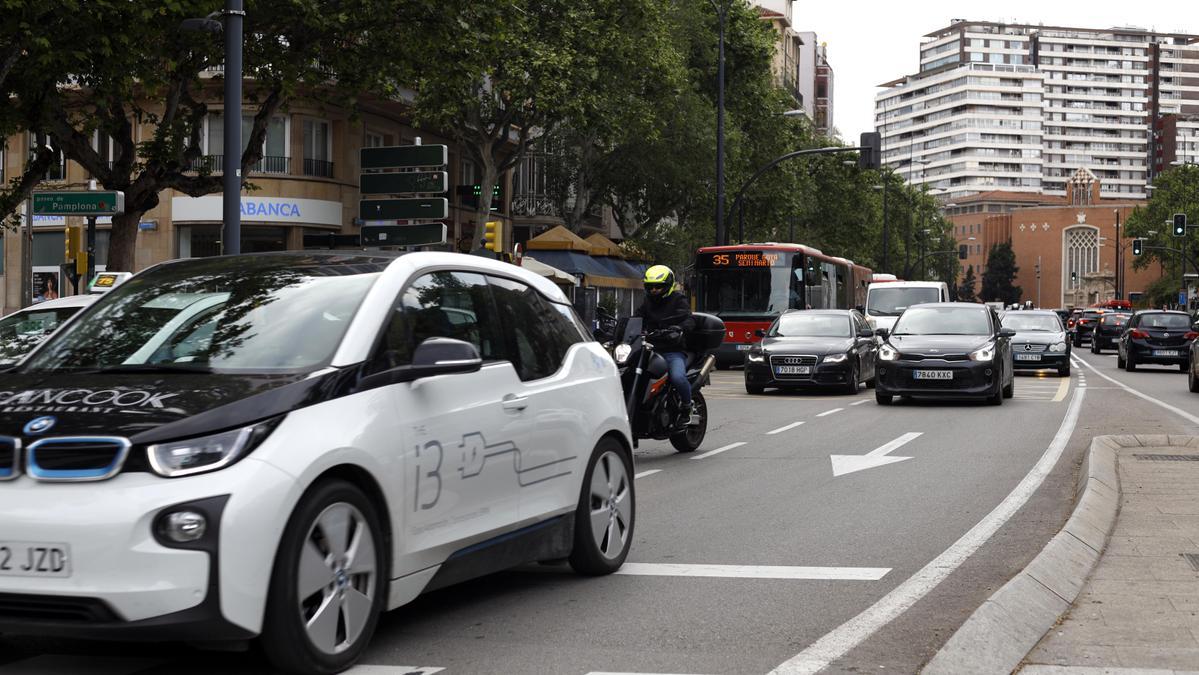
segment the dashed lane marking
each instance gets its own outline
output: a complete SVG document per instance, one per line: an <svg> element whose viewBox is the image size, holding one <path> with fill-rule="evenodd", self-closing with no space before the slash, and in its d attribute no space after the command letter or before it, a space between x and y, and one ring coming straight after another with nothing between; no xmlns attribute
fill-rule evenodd
<svg viewBox="0 0 1199 675"><path fill-rule="evenodd" d="M661 469L655 469L649 470L634 475L634 479L639 479L658 473L662 471Z"/></svg>
<svg viewBox="0 0 1199 675"><path fill-rule="evenodd" d="M823 417L831 415L844 410L844 408L836 408L817 414L816 417Z"/></svg>
<svg viewBox="0 0 1199 675"><path fill-rule="evenodd" d="M713 456L745 445L745 442L735 442L708 452L692 457L691 460L698 460Z"/></svg>
<svg viewBox="0 0 1199 675"><path fill-rule="evenodd" d="M852 406L856 406L864 404L869 402L869 399L865 399L849 404Z"/></svg>
<svg viewBox="0 0 1199 675"><path fill-rule="evenodd" d="M815 580L878 581L890 572L892 568L832 567L749 565L687 564L673 563L626 563L615 573L620 575L760 579Z"/></svg>
<svg viewBox="0 0 1199 675"><path fill-rule="evenodd" d="M796 428L806 423L803 421L798 421L800 422L795 422L776 429L766 432L766 435L774 435Z"/></svg>

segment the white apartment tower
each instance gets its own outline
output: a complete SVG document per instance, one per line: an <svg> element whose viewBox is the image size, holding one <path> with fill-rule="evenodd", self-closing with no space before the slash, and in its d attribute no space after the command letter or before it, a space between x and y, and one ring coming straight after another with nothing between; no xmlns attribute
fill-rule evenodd
<svg viewBox="0 0 1199 675"><path fill-rule="evenodd" d="M956 20L947 27L926 35L921 47L920 72L882 85L886 90L876 96L876 128L883 135L884 162L909 182L940 191L944 200L992 190L1065 195L1066 180L1082 167L1100 179L1104 198L1143 198L1152 176L1174 161L1197 161L1199 156L1189 152L1199 120L1199 36L1177 33L1161 33L1134 28L1088 29Z"/></svg>

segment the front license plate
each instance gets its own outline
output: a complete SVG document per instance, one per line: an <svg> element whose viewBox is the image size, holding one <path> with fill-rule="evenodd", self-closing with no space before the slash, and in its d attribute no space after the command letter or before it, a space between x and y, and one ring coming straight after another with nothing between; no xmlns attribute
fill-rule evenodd
<svg viewBox="0 0 1199 675"><path fill-rule="evenodd" d="M1015 359L1021 361L1041 361L1041 354L1025 354L1019 353L1014 355Z"/></svg>
<svg viewBox="0 0 1199 675"><path fill-rule="evenodd" d="M811 373L811 366L775 366L775 374L786 375L806 375Z"/></svg>
<svg viewBox="0 0 1199 675"><path fill-rule="evenodd" d="M913 374L914 379L923 380L953 380L953 371L947 370L916 370Z"/></svg>
<svg viewBox="0 0 1199 675"><path fill-rule="evenodd" d="M752 345L748 344L740 344L736 345L736 350L739 351L745 351L750 349Z"/></svg>
<svg viewBox="0 0 1199 675"><path fill-rule="evenodd" d="M1180 356L1180 352L1177 350L1154 350L1152 354L1156 357L1176 357Z"/></svg>
<svg viewBox="0 0 1199 675"><path fill-rule="evenodd" d="M65 578L71 576L69 545L61 543L0 541L0 576L45 577Z"/></svg>

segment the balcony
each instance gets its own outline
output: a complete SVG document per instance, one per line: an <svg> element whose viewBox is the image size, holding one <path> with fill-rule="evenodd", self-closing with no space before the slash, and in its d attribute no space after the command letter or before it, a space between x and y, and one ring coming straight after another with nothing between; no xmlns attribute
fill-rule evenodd
<svg viewBox="0 0 1199 675"><path fill-rule="evenodd" d="M290 173L290 158L281 156L266 156L249 168L249 172L284 174ZM205 155L189 164L186 170L194 172L205 170L210 173L223 173L223 155Z"/></svg>
<svg viewBox="0 0 1199 675"><path fill-rule="evenodd" d="M334 166L332 162L310 158L303 158L303 175L330 178L334 177Z"/></svg>

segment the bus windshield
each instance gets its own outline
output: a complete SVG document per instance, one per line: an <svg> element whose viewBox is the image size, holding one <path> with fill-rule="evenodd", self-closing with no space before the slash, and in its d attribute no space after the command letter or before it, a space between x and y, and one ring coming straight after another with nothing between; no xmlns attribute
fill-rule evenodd
<svg viewBox="0 0 1199 675"><path fill-rule="evenodd" d="M940 302L940 292L938 288L932 287L883 287L879 288L871 288L868 294L866 313L873 316L899 316L907 307L919 304Z"/></svg>
<svg viewBox="0 0 1199 675"><path fill-rule="evenodd" d="M789 283L789 272L788 268L774 268L707 270L702 273L699 306L702 310L717 313L720 317L753 316L775 314L792 307L791 301L800 302L799 291Z"/></svg>

